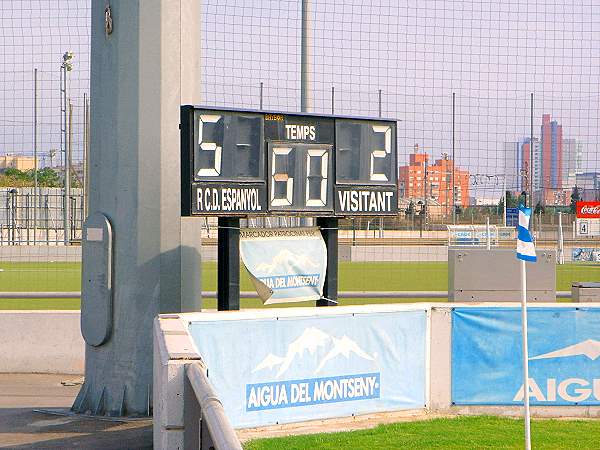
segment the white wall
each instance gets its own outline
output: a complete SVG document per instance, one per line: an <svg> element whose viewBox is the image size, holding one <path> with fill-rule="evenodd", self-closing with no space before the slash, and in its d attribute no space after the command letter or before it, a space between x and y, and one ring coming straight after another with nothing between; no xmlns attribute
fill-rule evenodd
<svg viewBox="0 0 600 450"><path fill-rule="evenodd" d="M84 341L80 331L80 311L0 311L0 373L50 373L83 374L84 366Z"/></svg>
<svg viewBox="0 0 600 450"><path fill-rule="evenodd" d="M204 320L235 320L241 315L261 318L280 315L290 321L298 312L288 308L280 310L266 309L223 313L213 312L161 315L154 323L154 397L155 401L154 418L154 446L158 449L183 448L183 438L185 431L185 424L182 416L184 399L184 365L194 361L201 361L201 356L197 352L194 345L186 331L188 322L201 313ZM457 306L470 307L504 307L508 306L519 307L518 303L453 304L452 306L442 303L418 304L427 309L429 317L427 336L426 375L426 407L421 410L412 410L411 414L419 413L424 414L431 413L458 415L481 415L520 416L523 408L516 406L457 406L452 404L451 390L452 370L451 356L452 344L452 309ZM539 417L600 417L600 406L533 406L532 415ZM318 308L316 314L330 314L351 312L359 308L362 312L389 307L391 305L364 305L330 308ZM254 430L264 436L287 433L293 434L298 424L285 424L262 427ZM542 303L535 307L568 308L573 306L568 304ZM406 304L392 307L410 309L416 305ZM332 419L334 425L343 419ZM378 421L375 419L369 423L373 425Z"/></svg>
<svg viewBox="0 0 600 450"><path fill-rule="evenodd" d="M0 247L0 260L4 262L59 262L81 262L81 246L47 245L9 245Z"/></svg>
<svg viewBox="0 0 600 450"><path fill-rule="evenodd" d="M351 247L351 262L398 261L408 261L412 262L427 261L447 262L448 258L448 246L395 246L382 245L378 246L355 246Z"/></svg>

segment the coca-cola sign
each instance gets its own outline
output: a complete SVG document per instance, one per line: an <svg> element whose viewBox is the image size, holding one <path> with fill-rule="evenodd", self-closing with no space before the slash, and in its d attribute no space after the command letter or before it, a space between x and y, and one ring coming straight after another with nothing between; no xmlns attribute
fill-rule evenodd
<svg viewBox="0 0 600 450"><path fill-rule="evenodd" d="M579 218L600 218L600 202L596 201L589 201L585 202L577 202L577 211L576 216Z"/></svg>

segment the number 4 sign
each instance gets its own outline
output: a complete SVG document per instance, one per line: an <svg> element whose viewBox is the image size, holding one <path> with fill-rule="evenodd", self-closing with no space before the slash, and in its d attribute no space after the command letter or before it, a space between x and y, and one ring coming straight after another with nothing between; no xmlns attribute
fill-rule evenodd
<svg viewBox="0 0 600 450"><path fill-rule="evenodd" d="M589 233L589 222L586 220L579 220L578 234L581 235L588 235Z"/></svg>

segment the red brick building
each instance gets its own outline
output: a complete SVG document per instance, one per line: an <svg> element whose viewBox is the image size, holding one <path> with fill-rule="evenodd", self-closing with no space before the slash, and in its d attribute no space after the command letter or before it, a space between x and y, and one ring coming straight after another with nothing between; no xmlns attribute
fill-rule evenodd
<svg viewBox="0 0 600 450"><path fill-rule="evenodd" d="M420 153L417 145L415 145L415 153L409 155L409 165L399 167L399 197L411 199L432 199L439 203L443 211L452 212L452 177L453 161L445 155L431 164L427 153ZM454 174L454 180L455 204L464 207L469 206L469 172L455 167Z"/></svg>

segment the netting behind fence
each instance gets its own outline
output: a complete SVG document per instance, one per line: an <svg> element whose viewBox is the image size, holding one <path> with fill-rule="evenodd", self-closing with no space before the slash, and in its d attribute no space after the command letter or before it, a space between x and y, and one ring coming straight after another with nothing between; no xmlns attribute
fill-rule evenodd
<svg viewBox="0 0 600 450"><path fill-rule="evenodd" d="M593 0L413 1L398 3L393 1L335 0L309 2L307 19L308 39L306 66L302 65L302 2L298 0L262 1L209 0L202 2L201 88L204 105L296 112L301 108L301 73L304 67L309 80L307 101L310 112L397 118L400 185L400 215L391 219L361 218L342 222L340 290L446 290L446 253L450 240L447 225L506 226L506 210L524 199L535 207L534 231L540 248L557 248L559 212L563 226L565 263L558 266L557 289L567 291L572 281L597 280L600 274L593 255L600 254L599 237L578 235L574 222L574 203L578 200L597 200L600 195L600 110L600 62L595 51L600 45L600 14ZM75 181L85 184L85 95L89 90L89 0L74 0L66 2L4 2L0 5L3 58L0 62L0 152L25 158L33 156L34 68L38 68L38 167L54 167L63 178L67 143L71 144ZM68 96L72 103L71 138L65 136L64 113L61 109L60 68L65 51L74 51L73 70L69 72ZM215 254L215 231L207 221L205 248L208 255ZM206 263L205 289L214 289L215 268ZM0 220L11 226L9 208L0 200ZM514 240L498 238L498 246L513 247Z"/></svg>

